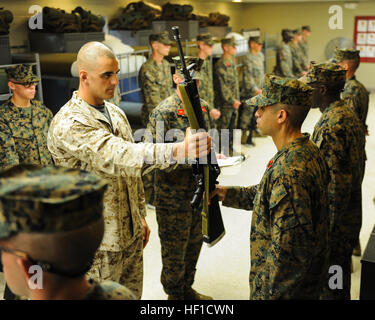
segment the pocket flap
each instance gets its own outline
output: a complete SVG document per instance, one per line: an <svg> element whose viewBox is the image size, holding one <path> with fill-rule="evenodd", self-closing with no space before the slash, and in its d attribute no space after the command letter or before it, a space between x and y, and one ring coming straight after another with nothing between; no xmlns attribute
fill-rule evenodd
<svg viewBox="0 0 375 320"><path fill-rule="evenodd" d="M271 209L277 206L280 201L287 195L287 192L283 184L281 184L273 188L270 198L269 203L269 209Z"/></svg>

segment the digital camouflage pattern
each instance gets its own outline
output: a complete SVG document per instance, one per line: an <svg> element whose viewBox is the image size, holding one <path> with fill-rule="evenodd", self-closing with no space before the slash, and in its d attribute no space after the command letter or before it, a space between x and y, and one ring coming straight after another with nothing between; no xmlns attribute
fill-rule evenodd
<svg viewBox="0 0 375 320"><path fill-rule="evenodd" d="M216 62L215 69L214 83L215 93L215 107L221 112L221 116L217 121L217 129L228 129L230 120L232 114L234 110L233 105L234 101L240 99L238 76L237 68L235 59L233 58L229 60L222 57Z"/></svg>
<svg viewBox="0 0 375 320"><path fill-rule="evenodd" d="M0 161L0 171L8 168L14 165L21 164L40 164L44 166L53 165L52 157L47 147L47 139L48 129L53 117L52 112L37 100L30 100L31 104L29 108L23 108L15 106L10 99L0 106Z"/></svg>
<svg viewBox="0 0 375 320"><path fill-rule="evenodd" d="M248 210L253 210L252 215L250 242L251 265L250 274L250 299L256 300L265 299L318 299L321 293L327 270L329 218L328 211L328 202L326 190L328 179L327 167L316 145L310 141L308 133L285 145L270 161L259 185L248 187L229 187L223 205Z"/></svg>
<svg viewBox="0 0 375 320"><path fill-rule="evenodd" d="M299 42L299 46L302 54L304 65L307 66L309 65L309 46L307 40L305 40L302 38L303 39Z"/></svg>
<svg viewBox="0 0 375 320"><path fill-rule="evenodd" d="M325 84L331 84L344 83L346 80L346 70L341 67L335 63L329 62L322 63L318 64L314 62L310 62L310 68L306 75L300 80L308 84L318 83Z"/></svg>
<svg viewBox="0 0 375 320"><path fill-rule="evenodd" d="M162 101L168 97L173 93L172 80L171 70L169 62L163 59L161 64L159 66L157 63L151 56L141 67L139 73L139 87L140 87L143 99L142 116L142 122L145 128L147 126L149 115L156 106Z"/></svg>
<svg viewBox="0 0 375 320"><path fill-rule="evenodd" d="M254 54L250 51L245 57L243 64L243 85L242 87L241 96L245 98L249 98L255 96L257 91L262 89L265 75L264 68L264 56L260 53Z"/></svg>
<svg viewBox="0 0 375 320"><path fill-rule="evenodd" d="M227 45L234 46L236 45L236 42L234 37L229 37L231 38L224 38L221 40L221 44L223 45Z"/></svg>
<svg viewBox="0 0 375 320"><path fill-rule="evenodd" d="M155 171L155 204L161 244L163 266L161 279L165 292L169 295L183 297L185 287L189 287L193 284L196 265L203 241L201 219L201 211L193 212L190 205L191 200L196 187L196 182L192 173L192 165L182 164L170 172L159 170ZM182 133L190 126L188 118L184 110L183 103L175 92L173 95L162 102L155 108L150 116L150 121L147 128L152 134L144 140L157 143L163 141L164 137L170 141L174 140L182 141L184 137ZM208 111L206 102L201 100L202 111L208 129L210 128Z"/></svg>
<svg viewBox="0 0 375 320"><path fill-rule="evenodd" d="M338 62L339 62L346 60L355 60L360 59L360 50L358 50L347 48L343 49L336 47L335 50L334 55L334 59Z"/></svg>
<svg viewBox="0 0 375 320"><path fill-rule="evenodd" d="M276 65L274 69L274 73L279 76L284 77L289 77L294 78L295 76L293 72L293 59L291 50L289 45L284 42L280 42L282 43L277 47L276 54Z"/></svg>
<svg viewBox="0 0 375 320"><path fill-rule="evenodd" d="M4 171L0 175L0 238L5 238L20 233L47 233L71 231L87 226L102 218L103 197L106 186L106 182L95 175L81 170L58 167L46 167L34 165L18 165Z"/></svg>
<svg viewBox="0 0 375 320"><path fill-rule="evenodd" d="M273 105L277 103L281 103L289 105L300 106L307 106L311 105L312 101L312 97L313 89L309 86L298 80L292 79L288 79L280 77L273 75L266 74L265 78L264 87L262 93L248 100L246 104L253 105L259 107Z"/></svg>
<svg viewBox="0 0 375 320"><path fill-rule="evenodd" d="M241 91L241 99L247 99L251 97L255 96L257 91L262 89L264 80L264 55L260 52L254 55L251 51L244 57L243 68L243 81ZM243 105L242 108L243 108L240 119L240 128L243 130L248 130L253 116L254 109L247 105ZM258 43L259 43L259 37L250 38Z"/></svg>
<svg viewBox="0 0 375 320"><path fill-rule="evenodd" d="M139 85L142 94L143 104L141 112L142 123L145 129L146 128L149 120L149 116L154 108L162 101L168 97L173 93L171 69L169 62L167 60L163 59L160 65L151 57L141 66L139 73ZM154 181L153 178L154 173L152 172L147 175L143 176L143 180L146 196L146 200L148 203L152 202Z"/></svg>
<svg viewBox="0 0 375 320"><path fill-rule="evenodd" d="M89 282L91 286L89 290L83 300L135 300L135 296L130 290L123 286L115 282L111 281L106 281L99 283L92 279L90 279Z"/></svg>
<svg viewBox="0 0 375 320"><path fill-rule="evenodd" d="M304 71L306 71L306 67L304 63L304 59L303 54L298 43L296 43L290 42L289 44L291 51L293 63L293 73L297 78L301 76Z"/></svg>
<svg viewBox="0 0 375 320"><path fill-rule="evenodd" d="M355 76L351 76L353 77L347 79L345 84L344 89L341 95L341 98L349 103L360 120L366 132L367 128L366 121L368 112L369 102L369 94L363 84L357 80Z"/></svg>
<svg viewBox="0 0 375 320"><path fill-rule="evenodd" d="M112 126L104 115L84 101L74 91L72 99L67 102L54 117L48 135L48 147L57 165L73 168L78 168L92 172L105 179L108 183L108 188L104 196L104 209L105 231L99 251L109 251L120 254L128 249L131 244L137 242L142 242L142 229L141 220L146 214L144 191L141 178L142 173L147 173L155 167L163 169L170 166L172 155L173 146L165 144L154 145L141 143L135 144L133 140L132 130L124 113L121 109L110 103L104 102L112 121ZM130 257L126 262L128 267L120 269L126 278L128 270L143 272L137 265L133 265L133 261L138 262L142 252L129 252ZM119 272L110 266L112 273ZM141 293L142 282L138 284Z"/></svg>
<svg viewBox="0 0 375 320"><path fill-rule="evenodd" d="M8 79L11 79L17 82L27 83L32 82L37 82L41 79L33 73L32 65L19 64L21 65L12 66L6 69L6 74L7 72Z"/></svg>
<svg viewBox="0 0 375 320"><path fill-rule="evenodd" d="M143 288L142 289L143 277L143 242L141 237L137 237L134 242L129 245L126 249L119 252L115 252L98 250L95 255L94 261L91 269L87 272L86 276L101 282L111 280L120 283L131 290L136 299L141 299Z"/></svg>
<svg viewBox="0 0 375 320"><path fill-rule="evenodd" d="M203 34L199 34L197 37L197 41L201 41L209 45L209 46L213 46L215 44L215 40L214 42L212 35L209 33L205 33Z"/></svg>
<svg viewBox="0 0 375 320"><path fill-rule="evenodd" d="M170 40L168 31L165 31L153 34L152 33L149 37L149 41L151 45L152 42L159 42L166 45L172 45L172 41Z"/></svg>
<svg viewBox="0 0 375 320"><path fill-rule="evenodd" d="M330 179L328 186L328 193L330 217L330 247L331 251L330 258L330 265L339 264L343 269L343 290L331 290L327 289L323 297L327 299L335 299L339 298L350 299L350 267L352 251L357 242L362 222L362 203L361 186L364 169L365 159L364 149L365 139L363 127L352 109L343 101L336 101L323 111L322 115L315 127L312 139L318 147L328 166Z"/></svg>
<svg viewBox="0 0 375 320"><path fill-rule="evenodd" d="M200 72L200 76L201 78L199 84L199 94L201 98L207 102L209 107L213 108L214 106L214 96L213 79L213 75L212 64L210 58L206 58L208 59L205 59L202 65Z"/></svg>

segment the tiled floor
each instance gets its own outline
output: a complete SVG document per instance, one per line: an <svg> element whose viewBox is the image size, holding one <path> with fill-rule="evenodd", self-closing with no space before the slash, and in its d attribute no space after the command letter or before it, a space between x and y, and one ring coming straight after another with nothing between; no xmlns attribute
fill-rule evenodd
<svg viewBox="0 0 375 320"><path fill-rule="evenodd" d="M245 300L249 298L248 276L249 272L249 237L251 217L251 212L222 207L222 214L226 230L226 234L220 242L211 248L203 246L198 264L194 288L205 294L210 295L216 299L239 300ZM244 163L238 166L223 169L219 180L222 185L249 185L258 183L265 169L266 164L276 151L271 138L255 138L256 147L242 149L251 156ZM375 222L375 208L372 200L375 195L375 169L371 164L375 164L375 93L370 96L370 106L367 121L369 128L370 135L367 139L367 157L366 172L363 184L363 224L360 236L363 251ZM154 211L149 209L147 220L152 231L149 243L144 252L144 284L143 299L158 300L167 298L160 283L161 260L160 253L160 244L157 232L157 225ZM359 299L360 275L360 258L354 257L354 272L352 276L352 299ZM303 131L312 133L314 125L320 116L320 112L315 109L310 111L303 127ZM3 278L1 274L0 278L1 298L3 287Z"/></svg>

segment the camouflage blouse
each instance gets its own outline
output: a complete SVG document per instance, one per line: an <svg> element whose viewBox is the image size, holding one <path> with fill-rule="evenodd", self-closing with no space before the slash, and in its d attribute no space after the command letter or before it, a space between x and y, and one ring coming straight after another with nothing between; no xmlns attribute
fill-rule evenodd
<svg viewBox="0 0 375 320"><path fill-rule="evenodd" d="M10 99L0 107L0 170L4 170L14 165L21 164L40 164L46 166L53 165L52 157L47 147L47 136L49 127L53 117L52 112L37 100L31 100L31 108L21 108L14 105Z"/></svg>
<svg viewBox="0 0 375 320"><path fill-rule="evenodd" d="M328 231L329 227L328 204L326 189L328 178L327 167L316 145L309 140L309 135L305 134L286 145L269 161L267 168L259 185L248 187L230 187L222 205L249 210L253 209L250 239L251 264L250 277L250 285L251 299L318 299L321 292L328 255Z"/></svg>

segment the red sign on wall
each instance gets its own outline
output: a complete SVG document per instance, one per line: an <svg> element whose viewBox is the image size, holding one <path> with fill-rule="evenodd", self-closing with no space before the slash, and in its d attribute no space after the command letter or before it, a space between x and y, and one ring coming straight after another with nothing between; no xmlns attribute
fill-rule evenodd
<svg viewBox="0 0 375 320"><path fill-rule="evenodd" d="M375 16L355 16L354 40L355 45L357 50L361 50L360 51L361 62L375 62Z"/></svg>

